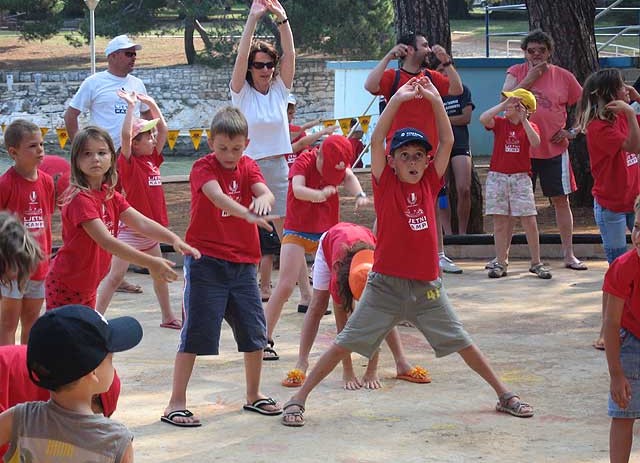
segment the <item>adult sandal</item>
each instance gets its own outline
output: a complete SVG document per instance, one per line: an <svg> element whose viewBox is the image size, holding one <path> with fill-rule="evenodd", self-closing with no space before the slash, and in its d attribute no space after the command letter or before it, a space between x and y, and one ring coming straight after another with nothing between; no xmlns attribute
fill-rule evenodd
<svg viewBox="0 0 640 463"><path fill-rule="evenodd" d="M499 396L499 400L496 406L496 411L510 414L517 417L526 418L531 417L535 414L530 404L521 401L519 396L512 392L505 392ZM511 401L515 398L518 400Z"/></svg>
<svg viewBox="0 0 640 463"><path fill-rule="evenodd" d="M530 267L529 272L536 274L538 278L545 279L551 279L552 277L551 271L548 267L541 263L540 263Z"/></svg>

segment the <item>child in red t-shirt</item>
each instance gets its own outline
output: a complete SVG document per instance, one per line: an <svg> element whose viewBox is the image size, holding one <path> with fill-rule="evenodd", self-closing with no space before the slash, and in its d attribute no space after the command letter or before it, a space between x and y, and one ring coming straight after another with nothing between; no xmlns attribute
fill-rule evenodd
<svg viewBox="0 0 640 463"><path fill-rule="evenodd" d="M127 113L123 122L121 151L117 161L118 177L126 198L130 205L140 213L166 227L168 223L166 204L159 167L163 161L162 150L166 141L168 129L159 107L150 96L118 90L118 94L128 105ZM101 313L105 312L117 288L121 285L130 263L114 255L111 262L110 272L101 283L96 307ZM162 319L161 328L181 329L182 324L172 311L170 302L168 285L165 281L156 279L154 283L154 290L161 309ZM162 256L159 243L143 236L120 223L118 234L118 239L147 254L157 257ZM138 119L134 117L134 110L137 100L148 106L153 120Z"/></svg>
<svg viewBox="0 0 640 463"><path fill-rule="evenodd" d="M346 138L340 135L331 135L324 140L320 147L302 153L296 160L289 173L289 187L287 197L287 210L281 247L279 280L265 308L267 323L267 333L270 345L265 351L265 360L277 360L279 357L273 349L273 333L280 316L283 306L294 290L299 273L306 268L305 254L315 253L321 235L339 221L339 199L336 188L343 183L348 193L354 194L356 208L367 204L367 199L357 178L350 168L351 154L351 145Z"/></svg>
<svg viewBox="0 0 640 463"><path fill-rule="evenodd" d="M15 337L18 324L21 323L21 344L27 343L31 327L39 315L44 297L44 282L49 266L49 257L51 250L51 220L55 207L55 190L52 178L38 168L44 158L43 139L40 129L36 124L22 119L17 119L7 126L4 135L5 146L14 163L0 178L0 210L10 211L16 215L38 242L44 258L21 287L15 279L1 286L2 299L0 303L0 345L15 344Z"/></svg>
<svg viewBox="0 0 640 463"><path fill-rule="evenodd" d="M332 345L321 357L300 389L284 407L283 424L287 426L303 426L306 399L313 388L353 351L370 358L374 355L386 333L400 322L410 320L423 334L439 358L455 352L494 389L499 399L495 410L521 417L533 416L533 409L508 390L497 376L480 350L475 346L462 326L449 302L439 277L435 213L435 198L440 188L442 178L447 168L453 140L453 133L439 92L427 77L411 79L397 91L388 103L380 118L372 136L372 177L378 228L377 244L374 254L374 263L358 307ZM389 159L386 155L385 137L401 104L415 99L423 99L431 105L437 126L438 140L435 156L431 158L432 146L423 133L413 127L397 130L391 139Z"/></svg>
<svg viewBox="0 0 640 463"><path fill-rule="evenodd" d="M606 304L604 311L604 343L610 377L610 394L608 406L608 413L611 418L610 439L610 461L615 462L628 462L632 446L634 421L640 417L640 369L638 360L640 356L640 195L635 200L634 224L631 235L633 248L615 259L605 275L603 288Z"/></svg>
<svg viewBox="0 0 640 463"><path fill-rule="evenodd" d="M581 130L585 132L593 182L592 194L594 198L594 217L601 234L603 246L608 264L627 251L626 231L632 229L634 217L633 208L635 199L640 192L638 153L640 153L640 129L638 118L629 102L640 102L640 96L633 86L626 85L618 69L603 69L590 75L585 82L582 96L579 105L579 123ZM593 344L595 349L604 349L602 326L600 334ZM603 293L603 311L607 304L607 293Z"/></svg>
<svg viewBox="0 0 640 463"><path fill-rule="evenodd" d="M513 217L519 217L525 232L531 256L530 272L543 279L550 279L552 276L549 268L541 263L538 229L536 219L537 214L531 177L530 147L539 146L540 138L537 126L528 120L529 116L536 108L536 99L532 93L524 89L517 89L512 92L502 92L506 99L483 113L480 117L480 122L495 135L494 146L485 188L485 214L493 217L494 238L496 253L496 263L491 266L488 273L489 278L498 278L507 276L508 256L513 230ZM497 115L504 110L504 117Z"/></svg>
<svg viewBox="0 0 640 463"><path fill-rule="evenodd" d="M289 371L281 384L286 387L300 387L304 381L309 361L309 354L318 332L320 321L328 306L329 299L333 299L334 313L338 333L344 328L348 317L354 310L356 301L360 298L373 262L373 250L375 246L375 237L370 229L351 223L339 222L322 235L314 261L313 272L313 295L302 327L298 359L295 368ZM393 328L385 338L393 355L396 364L397 374L396 378L417 383L427 383L431 381L427 370L419 366L412 367L406 358L397 328ZM361 380L356 376L350 356L343 360L343 380L345 389L354 390L364 387L368 389L379 389L382 385L377 374L378 352L368 362L366 370Z"/></svg>
<svg viewBox="0 0 640 463"><path fill-rule="evenodd" d="M117 181L115 148L108 133L99 127L89 126L76 133L71 148L71 175L70 186L63 198L62 217L62 228L63 244L52 263L46 282L46 300L47 310L70 304L80 304L95 308L98 285L108 272L112 255L149 269L152 278L175 282L177 275L172 267L176 264L165 259L141 252L116 238L120 221L147 237L172 244L177 252L198 257L200 253L163 226L145 216L129 205L122 195L115 190Z"/></svg>
<svg viewBox="0 0 640 463"><path fill-rule="evenodd" d="M195 162L190 175L191 197L191 216L185 240L202 251L203 257L198 260L187 257L184 264L185 284L183 301L184 321L175 361L172 395L160 421L182 427L201 426L200 420L186 407L186 391L197 355L218 355L223 318L231 325L239 351L244 353L246 385L246 399L245 410L266 415L277 415L283 412L274 400L260 393L260 383L263 348L267 345L265 319L256 278L256 266L260 259L259 237L256 225L271 230L268 221L275 217L268 215L276 199L268 188L256 162L243 153L248 144L248 124L240 109L227 106L216 113L211 123L209 145L213 152Z"/></svg>

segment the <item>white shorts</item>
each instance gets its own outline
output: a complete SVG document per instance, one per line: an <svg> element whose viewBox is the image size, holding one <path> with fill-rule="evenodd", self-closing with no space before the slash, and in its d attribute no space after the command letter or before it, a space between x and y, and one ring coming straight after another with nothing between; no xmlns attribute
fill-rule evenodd
<svg viewBox="0 0 640 463"><path fill-rule="evenodd" d="M329 268L325 258L322 246L323 239L327 233L325 231L320 238L314 261L313 270L313 289L327 291L329 288L331 277L331 269Z"/></svg>
<svg viewBox="0 0 640 463"><path fill-rule="evenodd" d="M532 183L530 176L526 173L507 174L491 171L489 171L486 178L485 197L485 215L501 215L517 217L537 215Z"/></svg>
<svg viewBox="0 0 640 463"><path fill-rule="evenodd" d="M2 298L11 299L44 299L45 295L45 281L40 281L28 280L22 293L19 289L16 280L12 280L9 286L5 285L0 285Z"/></svg>

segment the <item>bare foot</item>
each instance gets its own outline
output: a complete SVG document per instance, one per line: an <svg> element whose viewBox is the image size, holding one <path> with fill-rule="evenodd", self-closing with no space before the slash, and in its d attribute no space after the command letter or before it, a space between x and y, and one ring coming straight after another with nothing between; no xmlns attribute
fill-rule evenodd
<svg viewBox="0 0 640 463"><path fill-rule="evenodd" d="M349 390L357 390L361 388L362 384L358 378L354 375L355 376L347 376L343 377L343 378L344 386L343 384L344 389Z"/></svg>
<svg viewBox="0 0 640 463"><path fill-rule="evenodd" d="M369 389L378 389L382 388L382 384L380 381L379 377L375 374L371 375L365 374L362 379L362 383L364 388Z"/></svg>

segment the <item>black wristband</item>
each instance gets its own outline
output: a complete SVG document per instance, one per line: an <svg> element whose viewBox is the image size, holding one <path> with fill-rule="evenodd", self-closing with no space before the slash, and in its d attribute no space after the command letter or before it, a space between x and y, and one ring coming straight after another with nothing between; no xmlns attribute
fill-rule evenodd
<svg viewBox="0 0 640 463"><path fill-rule="evenodd" d="M288 22L289 20L289 18L285 18L281 21L277 21L277 20L275 21L278 26L282 25Z"/></svg>

